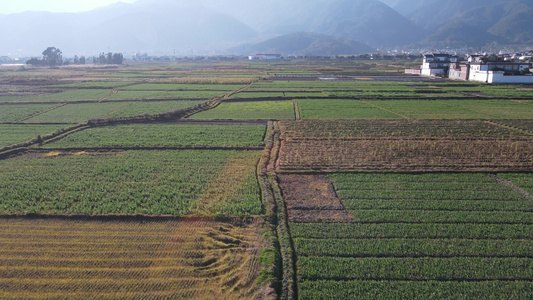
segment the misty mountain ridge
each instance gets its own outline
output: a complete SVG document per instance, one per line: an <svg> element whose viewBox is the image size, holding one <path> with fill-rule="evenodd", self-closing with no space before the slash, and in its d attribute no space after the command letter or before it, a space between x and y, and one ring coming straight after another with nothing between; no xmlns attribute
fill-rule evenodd
<svg viewBox="0 0 533 300"><path fill-rule="evenodd" d="M183 0L140 0L131 4L119 3L82 13L59 13L31 12L7 15L0 15L0 33L4 39L0 46L0 55L15 53L20 49L26 54L37 55L48 46L57 46L67 55L79 54L84 55L105 51L122 52L144 52L188 54L222 54L233 53L244 45L253 52L265 52L269 49L295 54L324 55L324 53L344 54L348 51L370 51L375 48L420 47L436 45L477 47L493 43L518 45L531 43L533 39L533 27L529 24L533 14L533 2L528 0L451 0L445 1L427 0L274 0L256 5L245 0L198 0L193 3Z"/></svg>
<svg viewBox="0 0 533 300"><path fill-rule="evenodd" d="M261 53L278 53L285 56L292 55L302 56L313 55L323 56L336 55L348 55L361 54L375 52L376 49L362 43L349 40L343 40L323 34L301 32L299 33L294 33L276 37L260 43L245 46L245 50L254 54Z"/></svg>

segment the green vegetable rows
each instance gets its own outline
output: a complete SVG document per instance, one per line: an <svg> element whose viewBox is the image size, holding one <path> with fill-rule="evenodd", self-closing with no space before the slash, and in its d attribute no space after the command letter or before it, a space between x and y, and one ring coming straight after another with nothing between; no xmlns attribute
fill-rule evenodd
<svg viewBox="0 0 533 300"><path fill-rule="evenodd" d="M193 209L196 202L209 187L214 180L225 189L230 189L234 183L218 179L222 170L226 176L235 170L227 168L235 158L251 162L246 166L240 165L246 172L239 170L244 176L255 178L255 164L260 155L260 151L218 151L188 150L186 151L135 151L100 154L96 153L35 158L7 160L0 161L0 213L8 214L17 213L73 213L96 214L166 214L179 216L196 213ZM238 210L242 216L261 212L261 203L257 185L248 185L243 189L236 190L233 203L226 203L231 206L245 207L249 210ZM248 203L238 203L243 200ZM224 206L218 210L224 211Z"/></svg>
<svg viewBox="0 0 533 300"><path fill-rule="evenodd" d="M533 290L533 202L516 188L485 174L458 173L454 174L400 174L370 173L362 174L337 173L329 175L340 199L355 219L350 223L291 223L291 231L297 256L298 290L300 299L351 299L355 298L374 299L527 299ZM527 191L533 190L533 177L529 174L509 174L500 176Z"/></svg>

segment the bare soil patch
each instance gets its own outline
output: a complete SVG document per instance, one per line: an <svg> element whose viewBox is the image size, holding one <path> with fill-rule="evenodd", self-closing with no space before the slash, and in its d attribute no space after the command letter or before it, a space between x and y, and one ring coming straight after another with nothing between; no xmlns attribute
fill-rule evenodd
<svg viewBox="0 0 533 300"><path fill-rule="evenodd" d="M346 209L336 194L333 186L330 180L324 175L301 175L291 174L289 175L280 175L278 176L289 216L289 221L294 222L348 222L353 221L353 218Z"/></svg>

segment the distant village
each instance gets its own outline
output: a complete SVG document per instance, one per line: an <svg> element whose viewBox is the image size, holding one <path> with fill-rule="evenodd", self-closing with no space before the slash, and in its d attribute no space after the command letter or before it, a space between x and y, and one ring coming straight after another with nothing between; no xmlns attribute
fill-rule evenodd
<svg viewBox="0 0 533 300"><path fill-rule="evenodd" d="M533 75L531 71L533 69L532 60L533 52L511 55L471 55L464 57L456 56L448 54L432 54L424 55L423 59L423 63L420 69L406 69L405 72L409 74L431 77L441 77L456 80L473 81L493 84L504 83L508 83L529 84L533 83Z"/></svg>

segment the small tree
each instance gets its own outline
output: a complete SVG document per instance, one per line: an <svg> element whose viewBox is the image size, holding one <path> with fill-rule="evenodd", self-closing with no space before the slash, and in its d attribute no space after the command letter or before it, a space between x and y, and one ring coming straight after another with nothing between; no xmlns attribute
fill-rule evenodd
<svg viewBox="0 0 533 300"><path fill-rule="evenodd" d="M43 60L45 64L51 67L58 66L62 65L63 61L62 57L62 53L60 49L53 47L49 47L42 53L43 55Z"/></svg>

